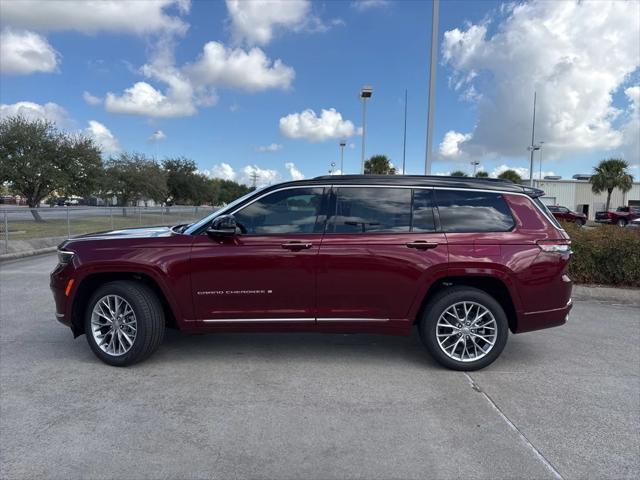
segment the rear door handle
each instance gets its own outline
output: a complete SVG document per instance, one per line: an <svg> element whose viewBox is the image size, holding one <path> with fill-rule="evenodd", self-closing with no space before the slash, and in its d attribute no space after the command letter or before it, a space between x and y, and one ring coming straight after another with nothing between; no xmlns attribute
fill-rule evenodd
<svg viewBox="0 0 640 480"><path fill-rule="evenodd" d="M281 245L283 249L289 249L287 250L297 251L311 248L313 244L312 243L298 242L294 242L288 242Z"/></svg>
<svg viewBox="0 0 640 480"><path fill-rule="evenodd" d="M430 242L422 240L419 240L415 241L406 243L407 248L414 248L420 250L426 250L435 248L439 245L438 244L437 242Z"/></svg>

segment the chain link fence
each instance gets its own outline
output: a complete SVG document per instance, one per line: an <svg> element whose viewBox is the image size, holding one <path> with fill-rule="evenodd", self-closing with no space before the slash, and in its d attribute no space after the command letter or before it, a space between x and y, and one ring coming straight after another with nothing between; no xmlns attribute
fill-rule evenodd
<svg viewBox="0 0 640 480"><path fill-rule="evenodd" d="M41 220L37 221L30 209L26 207L0 208L0 254L11 253L53 246L65 239L84 234L117 229L151 226L166 226L194 222L212 213L217 208L211 207L173 206L167 207L70 207L46 207L34 209Z"/></svg>

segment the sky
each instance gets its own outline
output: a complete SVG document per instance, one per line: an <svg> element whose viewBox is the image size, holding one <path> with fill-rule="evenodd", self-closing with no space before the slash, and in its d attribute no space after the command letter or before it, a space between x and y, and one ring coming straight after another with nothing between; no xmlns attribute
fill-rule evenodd
<svg viewBox="0 0 640 480"><path fill-rule="evenodd" d="M362 105L358 95L362 85L372 85L373 94L367 105L366 155L385 154L401 170L403 158L404 97L407 90L406 173L423 174L426 145L428 76L431 35L431 2L406 0L281 0L125 0L94 2L87 0L0 0L0 117L15 115L50 119L67 132L91 135L101 147L105 158L123 151L138 151L154 157L183 156L194 159L206 175L249 183L254 171L262 185L292 179L309 178L340 169L340 140L345 138L344 173L358 173L361 167ZM493 177L509 167L528 177L534 91L537 95L535 143L545 142L535 157L534 177L539 174L542 153L542 174L569 178L576 173L589 173L602 158L621 157L630 162L634 176L640 178L640 1L541 1L515 2L443 0L440 7L432 173L445 175L455 170L472 171L472 161Z"/></svg>

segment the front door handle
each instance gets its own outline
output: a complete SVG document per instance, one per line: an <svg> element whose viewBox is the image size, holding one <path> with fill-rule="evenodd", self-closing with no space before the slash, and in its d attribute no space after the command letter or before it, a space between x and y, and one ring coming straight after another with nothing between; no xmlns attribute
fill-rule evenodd
<svg viewBox="0 0 640 480"><path fill-rule="evenodd" d="M311 243L300 242L296 241L291 241L293 242L288 242L281 245L283 249L286 249L294 251L298 251L311 248L313 244Z"/></svg>
<svg viewBox="0 0 640 480"><path fill-rule="evenodd" d="M419 240L415 241L406 243L407 248L414 248L420 250L426 250L435 248L439 245L438 244L437 242L430 242L422 240Z"/></svg>

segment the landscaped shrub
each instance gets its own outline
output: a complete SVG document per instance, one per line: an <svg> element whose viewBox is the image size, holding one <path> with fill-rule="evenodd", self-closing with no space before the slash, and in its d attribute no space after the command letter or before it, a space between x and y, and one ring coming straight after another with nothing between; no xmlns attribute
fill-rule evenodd
<svg viewBox="0 0 640 480"><path fill-rule="evenodd" d="M640 287L640 230L604 225L594 228L580 228L571 223L562 225L571 237L573 254L568 270L568 274L574 282L579 283Z"/></svg>

